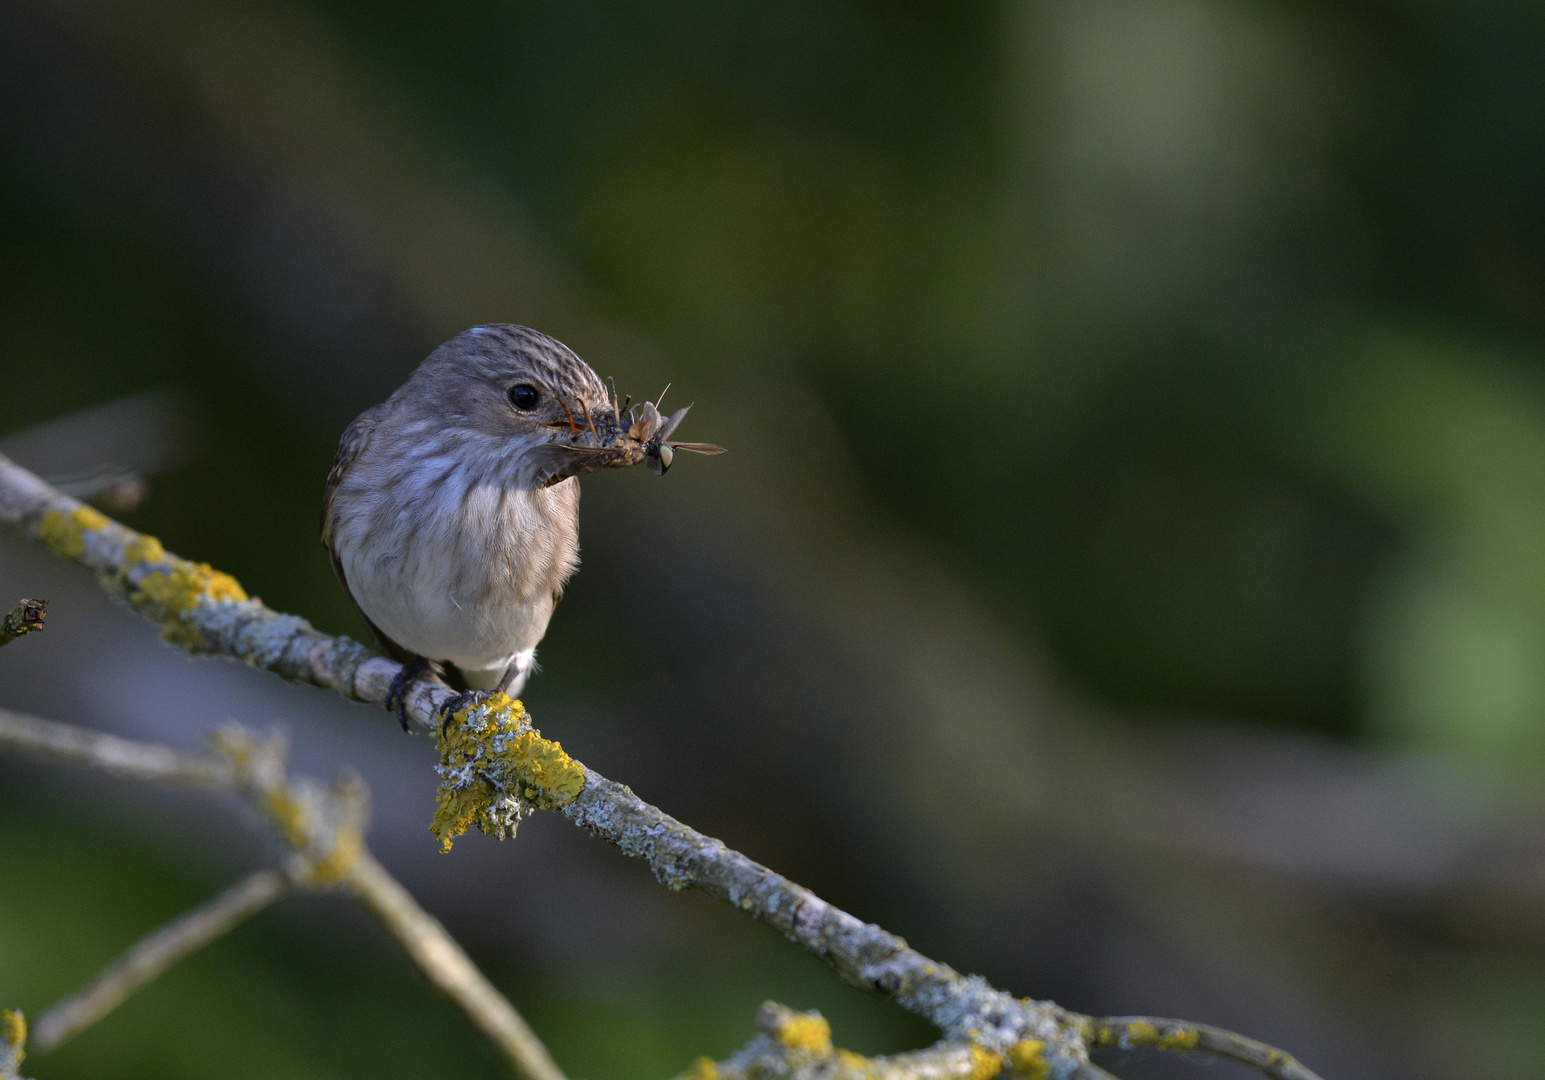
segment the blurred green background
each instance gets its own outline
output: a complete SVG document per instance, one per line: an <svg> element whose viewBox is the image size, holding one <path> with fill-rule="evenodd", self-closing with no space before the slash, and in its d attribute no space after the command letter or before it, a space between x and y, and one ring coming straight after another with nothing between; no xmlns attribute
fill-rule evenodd
<svg viewBox="0 0 1545 1080"><path fill-rule="evenodd" d="M478 321L521 321L559 336L635 396L698 402L684 434L730 446L727 457L585 481L584 567L554 622L526 698L543 729L607 775L956 966L1082 1011L1184 1015L1280 1042L1328 1077L1515 1077L1545 1072L1545 9L1531 3L1079 0L938 4L580 0L569 4L6 0L0 13L0 449L47 476L111 464L146 472L151 496L125 519L329 631L363 636L315 538L321 487L339 432L443 339ZM767 934L692 898L656 897L640 871L540 820L504 846L472 837L447 860L428 853L429 753L383 717L163 650L76 572L4 539L0 586L53 599L49 632L0 651L0 702L184 745L225 717L284 722L314 772L354 763L376 788L378 850L512 994L573 1076L663 1076L744 1042L762 997L827 1011L840 1044L874 1052L924 1044L928 1029L848 989ZM497 1063L370 926L338 903L299 900L261 917L30 1072L50 1077L497 1075ZM212 807L0 760L0 1002L37 1013L149 927L218 888L263 853ZM1118 1055L1104 1062L1127 1077L1190 1075L1195 1064Z"/></svg>

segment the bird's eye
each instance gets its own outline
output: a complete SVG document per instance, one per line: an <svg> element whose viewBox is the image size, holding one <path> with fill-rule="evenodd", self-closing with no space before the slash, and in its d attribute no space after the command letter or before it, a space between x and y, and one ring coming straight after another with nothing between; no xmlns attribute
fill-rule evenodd
<svg viewBox="0 0 1545 1080"><path fill-rule="evenodd" d="M539 393L536 388L529 384L521 383L511 388L507 394L511 402L517 409L528 411L535 407L539 399Z"/></svg>

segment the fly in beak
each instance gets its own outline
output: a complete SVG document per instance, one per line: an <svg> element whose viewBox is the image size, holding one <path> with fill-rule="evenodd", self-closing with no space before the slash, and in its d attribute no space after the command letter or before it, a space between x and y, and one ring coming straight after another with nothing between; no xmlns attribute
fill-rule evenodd
<svg viewBox="0 0 1545 1080"><path fill-rule="evenodd" d="M669 469L677 449L708 455L724 454L724 448L711 444L668 441L692 406L686 406L663 418L655 403L643 402L624 413L614 404L610 414L597 415L582 407L577 415L567 406L568 418L548 425L570 436L567 440L556 441L533 452L539 457L538 484L543 488L573 476L583 475L603 468L628 467L645 461L657 476Z"/></svg>

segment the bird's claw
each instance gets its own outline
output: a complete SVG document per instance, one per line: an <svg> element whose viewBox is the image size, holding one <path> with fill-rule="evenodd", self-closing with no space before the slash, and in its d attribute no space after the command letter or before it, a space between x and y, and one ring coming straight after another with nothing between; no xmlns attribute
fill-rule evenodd
<svg viewBox="0 0 1545 1080"><path fill-rule="evenodd" d="M412 734L412 729L406 715L408 693L413 683L433 670L432 664L425 658L417 657L402 666L390 683L384 704L387 710L396 712L404 732Z"/></svg>
<svg viewBox="0 0 1545 1080"><path fill-rule="evenodd" d="M450 721L454 714L470 707L481 704L489 698L495 691L476 689L470 689L461 692L443 702L437 710L441 717L441 737L444 738Z"/></svg>

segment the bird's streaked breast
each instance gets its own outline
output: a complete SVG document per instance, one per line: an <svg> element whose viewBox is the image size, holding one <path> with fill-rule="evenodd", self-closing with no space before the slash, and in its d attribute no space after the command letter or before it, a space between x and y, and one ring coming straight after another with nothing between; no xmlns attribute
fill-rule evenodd
<svg viewBox="0 0 1545 1080"><path fill-rule="evenodd" d="M578 562L577 527L578 485L575 479L537 490L520 475L518 448L445 431L436 440L405 440L398 453L379 434L334 496L334 543L352 593L366 615L389 637L416 653L465 668L491 668L536 645L547 627L554 600Z"/></svg>

